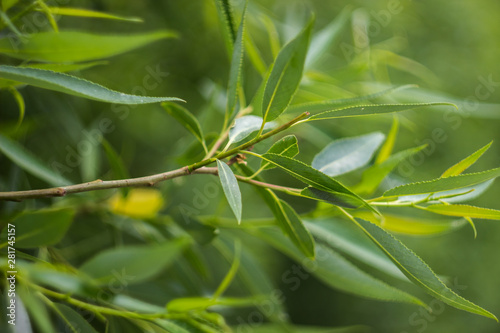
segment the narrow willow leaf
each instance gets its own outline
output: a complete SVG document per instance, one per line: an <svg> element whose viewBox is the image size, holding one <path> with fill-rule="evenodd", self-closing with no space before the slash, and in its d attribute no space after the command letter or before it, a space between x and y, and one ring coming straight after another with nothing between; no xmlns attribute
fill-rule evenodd
<svg viewBox="0 0 500 333"><path fill-rule="evenodd" d="M336 16L334 20L321 30L313 35L306 59L305 64L306 69L314 67L325 53L339 40L340 34L347 24L351 14L351 8L344 8L341 13Z"/></svg>
<svg viewBox="0 0 500 333"><path fill-rule="evenodd" d="M452 176L456 176L460 174L476 162L489 148L493 142L492 140L490 143L480 149L459 162L448 169L441 175L441 178L446 178Z"/></svg>
<svg viewBox="0 0 500 333"><path fill-rule="evenodd" d="M370 222L360 219L353 219L353 222L361 228L386 254L414 284L421 287L425 291L432 296L456 308L497 320L494 315L480 307L458 295L446 286L436 275L427 264L420 259L417 255L393 236L378 226Z"/></svg>
<svg viewBox="0 0 500 333"><path fill-rule="evenodd" d="M258 116L251 115L247 115L236 119L234 124L229 133L229 141L228 145L232 143L237 143L248 137L252 133L260 129L262 125L262 118ZM277 124L274 122L270 122L265 124L264 129L270 129L276 127Z"/></svg>
<svg viewBox="0 0 500 333"><path fill-rule="evenodd" d="M329 286L342 291L359 296L381 300L424 305L419 299L385 283L364 272L333 250L321 244L316 244L316 258L314 261L307 258L298 250L277 230L270 228L264 228L253 230L254 234L268 243L275 248L303 265L307 269L309 267L315 267L309 272Z"/></svg>
<svg viewBox="0 0 500 333"><path fill-rule="evenodd" d="M284 46L278 55L274 63L269 77L267 81L264 93L262 106L263 118L265 122L271 121L275 119L286 109L297 89L302 78L304 65L309 43L310 36L313 24L313 19L307 25L294 39Z"/></svg>
<svg viewBox="0 0 500 333"><path fill-rule="evenodd" d="M393 123L391 127L391 129L388 135L386 140L382 146L376 158L375 162L376 166L382 163L388 159L392 153L396 140L399 127L399 121L396 115L393 119Z"/></svg>
<svg viewBox="0 0 500 333"><path fill-rule="evenodd" d="M275 22L268 15L262 14L261 15L260 20L264 26L266 30L273 59L277 57L281 48L281 45L280 38Z"/></svg>
<svg viewBox="0 0 500 333"><path fill-rule="evenodd" d="M271 153L279 155L286 156L292 158L296 156L299 152L299 148L297 142L297 138L293 135L288 135L274 143L271 147L266 153ZM276 166L263 160L261 162L261 169L270 169Z"/></svg>
<svg viewBox="0 0 500 333"><path fill-rule="evenodd" d="M225 163L217 159L218 172L219 176L223 189L224 193L233 212L239 224L241 223L242 209L242 204L241 193L239 187L238 182L233 172L229 166Z"/></svg>
<svg viewBox="0 0 500 333"><path fill-rule="evenodd" d="M51 14L55 15L70 16L79 17L96 18L116 20L126 21L133 22L143 22L142 18L132 17L127 17L101 12L90 10L78 8L62 7L48 7Z"/></svg>
<svg viewBox="0 0 500 333"><path fill-rule="evenodd" d="M406 85L402 86L390 88L376 93L351 98L326 100L322 101L310 102L292 105L287 109L290 112L301 113L307 111L313 113L328 111L333 109L337 109L341 106L345 106L357 104L361 102L366 101L372 100L385 95L393 93L398 91L418 87L415 85Z"/></svg>
<svg viewBox="0 0 500 333"><path fill-rule="evenodd" d="M442 103L424 103L402 104L390 104L368 105L363 105L350 107L346 108L327 111L316 114L307 119L307 121L330 119L349 117L364 116L391 113L414 109L423 107L438 106L456 106L451 103Z"/></svg>
<svg viewBox="0 0 500 333"><path fill-rule="evenodd" d="M111 90L92 82L70 75L41 69L0 65L0 78L21 82L25 84L32 85L40 88L47 89L93 100L110 103L123 104L144 104L161 102L166 101L182 101L181 99L170 97L151 97L130 95Z"/></svg>
<svg viewBox="0 0 500 333"><path fill-rule="evenodd" d="M10 30L20 38L22 38L22 34L23 35L13 23L10 19L8 15L2 10L0 10L0 22L4 23Z"/></svg>
<svg viewBox="0 0 500 333"><path fill-rule="evenodd" d="M94 333L98 332L88 323L86 319L77 312L71 308L63 304L58 303L54 303L55 310L57 314L61 316L64 324L63 327L63 331L70 332L77 332Z"/></svg>
<svg viewBox="0 0 500 333"><path fill-rule="evenodd" d="M391 171L398 165L403 161L417 153L426 147L426 144L418 147L408 149L397 153L391 156L382 163L373 165L363 172L362 180L358 186L356 187L356 191L363 193L373 193L380 184Z"/></svg>
<svg viewBox="0 0 500 333"><path fill-rule="evenodd" d="M105 58L124 53L162 39L176 37L176 33L169 31L161 31L138 34L116 35L101 35L83 32L71 31L62 31L58 33L52 32L42 32L29 35L28 38L20 39L19 43L12 43L12 40L6 38L0 39L0 52L9 56L24 60L62 63L87 61Z"/></svg>
<svg viewBox="0 0 500 333"><path fill-rule="evenodd" d="M362 136L339 139L334 141L327 146L319 153L315 156L312 163L312 167L330 176L338 176L360 168L366 165L372 158L375 152L380 146L385 138L384 134L377 132L373 132Z"/></svg>
<svg viewBox="0 0 500 333"><path fill-rule="evenodd" d="M142 282L158 274L173 263L187 246L189 245L190 241L184 237L176 240L167 242L159 245L128 246L107 250L98 254L84 263L79 270L103 285L108 285L110 281L115 280L117 272L133 277L127 281L128 285Z"/></svg>
<svg viewBox="0 0 500 333"><path fill-rule="evenodd" d="M301 181L318 189L329 192L346 194L351 196L361 204L373 211L378 212L359 196L331 177L297 160L284 156L273 154L265 154L259 157L279 167Z"/></svg>
<svg viewBox="0 0 500 333"><path fill-rule="evenodd" d="M71 182L47 167L34 155L18 143L0 134L0 151L8 158L17 165L27 172L40 179L54 186L59 186L71 184Z"/></svg>
<svg viewBox="0 0 500 333"><path fill-rule="evenodd" d="M241 244L237 238L235 243L234 258L230 268L223 280L214 293L212 297L213 301L219 299L227 289L235 277L238 270L240 266L241 256Z"/></svg>
<svg viewBox="0 0 500 333"><path fill-rule="evenodd" d="M115 179L123 179L130 178L129 174L126 168L124 163L116 151L107 140L103 138L101 143L103 146L109 163Z"/></svg>
<svg viewBox="0 0 500 333"><path fill-rule="evenodd" d="M457 189L481 183L500 176L500 168L495 168L484 172L464 174L456 176L452 176L445 178L441 178L428 181L407 184L396 187L385 192L383 196L400 196L417 194L432 193Z"/></svg>
<svg viewBox="0 0 500 333"><path fill-rule="evenodd" d="M242 86L242 73L244 57L244 48L245 28L246 6L243 12L241 21L240 26L237 33L232 55L229 78L228 87L226 111L226 120L230 120L235 113L238 102L238 95L239 90Z"/></svg>
<svg viewBox="0 0 500 333"><path fill-rule="evenodd" d="M8 90L12 95L15 99L19 109L19 114L17 126L20 126L24 118L25 112L25 103L23 97L15 87L9 87Z"/></svg>
<svg viewBox="0 0 500 333"><path fill-rule="evenodd" d="M190 112L185 108L177 104L168 102L166 103L162 103L163 108L165 109L167 113L175 119L196 137L196 138L203 146L205 150L207 150L203 132L201 127L196 117Z"/></svg>
<svg viewBox="0 0 500 333"><path fill-rule="evenodd" d="M294 209L286 202L277 198L274 193L270 192L275 202L275 215L279 224L284 232L301 251L306 257L314 259L315 253L315 244L311 235Z"/></svg>
<svg viewBox="0 0 500 333"><path fill-rule="evenodd" d="M330 191L328 192L319 190L313 187L309 187L300 192L301 196L315 200L326 202L334 205L343 207L348 208L359 208L362 203L357 198L347 194L343 193Z"/></svg>
<svg viewBox="0 0 500 333"><path fill-rule="evenodd" d="M320 218L322 219L306 220L305 222L307 227L318 240L323 242L330 247L358 261L376 269L381 272L402 281L409 282L407 278L389 258L360 230L349 221L332 218ZM370 212L366 214L373 216Z"/></svg>
<svg viewBox="0 0 500 333"><path fill-rule="evenodd" d="M46 5L44 0L37 0L36 2L39 7L38 10L44 13L51 26L55 33L59 33L59 28L55 18L49 7Z"/></svg>
<svg viewBox="0 0 500 333"><path fill-rule="evenodd" d="M73 209L46 209L37 211L28 211L21 214L10 223L16 226L16 247L23 248L35 248L43 246L54 245L58 243L64 236L72 223L75 212ZM2 242L7 242L7 229L4 229L1 237Z"/></svg>
<svg viewBox="0 0 500 333"><path fill-rule="evenodd" d="M40 301L40 296L29 291L29 289L19 286L16 291L20 297L27 310L29 314L34 327L42 333L52 333L56 331L50 319L50 316L45 305Z"/></svg>
<svg viewBox="0 0 500 333"><path fill-rule="evenodd" d="M168 303L166 307L167 311L172 312L186 312L196 310L204 310L210 307L218 305L226 306L231 307L236 307L240 306L253 307L258 301L259 303L259 298L255 297L243 298L220 298L216 299L204 297L187 297L185 298L178 298L173 300Z"/></svg>
<svg viewBox="0 0 500 333"><path fill-rule="evenodd" d="M215 0L218 15L221 23L224 40L226 45L226 49L230 58L233 52L234 43L236 38L236 31L235 26L231 4L230 4L229 0Z"/></svg>
<svg viewBox="0 0 500 333"><path fill-rule="evenodd" d="M437 204L422 208L428 211L438 214L450 216L454 216L476 218L483 219L500 220L500 210L496 210L487 208L478 207L467 205Z"/></svg>
<svg viewBox="0 0 500 333"><path fill-rule="evenodd" d="M371 214L363 212L354 212L353 216L367 220L382 227L383 229L400 234L415 236L428 236L440 234L453 231L466 225L467 221L463 219L457 219L453 220L445 219L433 219L393 214L384 213L382 222L378 220Z"/></svg>

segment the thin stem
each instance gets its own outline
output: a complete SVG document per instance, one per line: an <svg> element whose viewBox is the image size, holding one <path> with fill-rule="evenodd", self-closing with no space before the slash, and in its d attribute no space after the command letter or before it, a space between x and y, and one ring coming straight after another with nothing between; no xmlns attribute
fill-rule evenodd
<svg viewBox="0 0 500 333"><path fill-rule="evenodd" d="M4 192L0 192L0 200L4 200L19 201L25 199L48 197L61 197L68 194L99 190L127 187L152 186L163 181L191 174L194 171L214 162L218 159L224 159L250 147L257 143L291 127L294 123L299 121L310 114L305 112L292 120L269 132L268 132L226 152L222 152L214 156L188 166L166 172L143 177L118 180L103 181L99 179L95 181L84 183L45 189L21 191Z"/></svg>

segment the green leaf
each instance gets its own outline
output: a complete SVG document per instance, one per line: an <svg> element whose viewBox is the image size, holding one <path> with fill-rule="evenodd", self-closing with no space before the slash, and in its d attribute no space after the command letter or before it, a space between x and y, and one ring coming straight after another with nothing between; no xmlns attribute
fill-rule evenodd
<svg viewBox="0 0 500 333"><path fill-rule="evenodd" d="M173 300L168 303L166 307L168 312L186 312L194 310L204 310L210 307L218 305L233 307L245 306L252 307L260 300L254 297L246 298L220 298L216 299L204 297L187 297L185 298L178 298Z"/></svg>
<svg viewBox="0 0 500 333"><path fill-rule="evenodd" d="M137 34L109 35L103 35L74 31L62 31L58 33L52 31L32 34L16 43L12 43L12 40L5 38L0 39L0 52L9 56L23 60L62 63L87 61L105 58L124 53L162 39L176 37L176 33L169 31L160 31Z"/></svg>
<svg viewBox="0 0 500 333"><path fill-rule="evenodd" d="M173 263L182 252L190 243L188 239L183 238L164 243L160 245L136 246L127 246L104 251L84 263L80 268L81 271L97 281L100 284L105 285L116 278L116 274L121 274L126 278L128 284L133 284L142 282L157 275Z"/></svg>
<svg viewBox="0 0 500 333"><path fill-rule="evenodd" d="M182 125L190 132L191 132L202 145L207 152L207 149L202 129L196 117L190 112L185 108L181 106L174 103L162 103L163 108L165 109L167 113L175 119Z"/></svg>
<svg viewBox="0 0 500 333"><path fill-rule="evenodd" d="M0 10L0 22L5 24L5 25L9 27L10 30L20 38L24 37L23 36L23 34L21 33L10 19L9 17L4 11Z"/></svg>
<svg viewBox="0 0 500 333"><path fill-rule="evenodd" d="M219 176L223 189L224 193L233 212L238 222L238 224L241 223L242 207L241 193L239 187L238 182L234 174L229 166L225 163L217 159L218 172Z"/></svg>
<svg viewBox="0 0 500 333"><path fill-rule="evenodd" d="M424 107L435 106L456 106L451 103L444 103L424 103L402 104L390 104L368 105L362 105L326 111L316 114L305 120L307 121L320 120L348 117L364 116L382 114L397 112L413 109Z"/></svg>
<svg viewBox="0 0 500 333"><path fill-rule="evenodd" d="M464 174L456 176L452 176L445 178L441 178L428 181L407 184L396 187L385 192L383 196L398 196L429 193L432 193L457 189L481 183L500 176L500 168L495 168L484 172Z"/></svg>
<svg viewBox="0 0 500 333"><path fill-rule="evenodd" d="M425 207L421 207L425 210L438 214L450 216L454 216L476 218L483 219L500 220L500 210L496 210L487 208L478 207L467 205L436 204Z"/></svg>
<svg viewBox="0 0 500 333"><path fill-rule="evenodd" d="M236 119L234 124L229 133L229 141L228 145L233 143L237 143L248 137L252 133L260 129L262 125L262 118L258 116L251 115L247 115ZM270 122L265 124L264 129L270 129L276 127L276 122Z"/></svg>
<svg viewBox="0 0 500 333"><path fill-rule="evenodd" d="M109 163L114 176L117 179L123 179L130 178L127 170L122 160L118 154L115 150L106 139L103 138L101 142L104 148Z"/></svg>
<svg viewBox="0 0 500 333"><path fill-rule="evenodd" d="M490 143L480 149L459 162L448 169L441 175L441 178L446 178L452 176L456 176L460 174L472 165L486 152L493 142L492 140Z"/></svg>
<svg viewBox="0 0 500 333"><path fill-rule="evenodd" d="M0 78L16 81L42 88L103 102L121 104L141 104L154 103L166 101L182 101L181 99L170 97L153 97L130 95L111 90L92 82L70 75L41 69L0 65Z"/></svg>
<svg viewBox="0 0 500 333"><path fill-rule="evenodd" d="M84 318L77 312L71 308L63 304L57 303L53 303L55 309L62 319L65 324L64 327L64 331L68 332L77 333L81 332L90 333L97 333L97 331L89 324L85 318Z"/></svg>
<svg viewBox="0 0 500 333"><path fill-rule="evenodd" d="M305 227L301 219L292 207L284 201L279 199L273 192L268 192L271 193L274 200L275 207L273 210L277 219L278 223L283 231L302 252L306 257L314 259L315 255L315 245L314 240L309 232Z"/></svg>
<svg viewBox="0 0 500 333"><path fill-rule="evenodd" d="M372 100L382 96L396 92L402 90L416 87L416 85L405 85L403 86L395 87L391 88L375 93L351 98L326 100L311 102L304 103L292 105L287 109L290 112L298 113L309 112L313 113L320 112L329 111L333 109L337 109L341 106L346 106L350 105L357 104L363 101Z"/></svg>
<svg viewBox="0 0 500 333"><path fill-rule="evenodd" d="M68 16L81 17L96 18L116 20L126 21L133 22L143 22L142 18L132 17L127 17L101 12L90 10L78 8L62 7L47 7L51 14L56 15Z"/></svg>
<svg viewBox="0 0 500 333"><path fill-rule="evenodd" d="M390 132L389 133L386 140L382 146L376 158L375 162L376 166L384 162L389 158L392 153L396 140L399 127L399 122L398 118L394 115L393 122Z"/></svg>
<svg viewBox="0 0 500 333"><path fill-rule="evenodd" d="M298 262L306 268L312 274L329 286L342 291L359 296L381 300L407 303L423 305L422 301L413 296L406 293L385 283L362 271L336 252L320 243L316 244L316 259L314 260L307 258L283 236L280 232L275 229L269 228L253 230L254 234L265 241L278 250ZM291 277L288 275L283 277L285 283Z"/></svg>
<svg viewBox="0 0 500 333"><path fill-rule="evenodd" d="M297 138L293 135L288 135L277 141L272 146L266 153L270 153L285 156L292 158L296 156L299 152L299 148L297 142ZM265 170L274 168L276 166L263 160L262 159L260 167Z"/></svg>
<svg viewBox="0 0 500 333"><path fill-rule="evenodd" d="M19 2L19 0L2 0L1 3L3 11L7 11L8 10Z"/></svg>
<svg viewBox="0 0 500 333"><path fill-rule="evenodd" d="M411 156L417 153L426 147L426 144L418 147L412 148L402 151L390 156L386 160L379 164L375 164L370 167L363 172L362 180L358 186L356 186L356 191L363 193L373 193L376 189L385 178L397 165Z"/></svg>
<svg viewBox="0 0 500 333"><path fill-rule="evenodd" d="M353 222L357 225L371 238L373 242L383 250L386 254L414 284L420 287L432 296L456 308L497 320L494 315L460 296L447 287L435 274L428 265L424 262L412 251L393 236L378 226L370 222L360 219L353 219Z"/></svg>
<svg viewBox="0 0 500 333"><path fill-rule="evenodd" d="M306 59L305 64L306 69L310 68L315 66L325 53L327 53L329 48L339 40L341 33L349 21L352 12L350 8L344 8L341 13L336 16L330 23L321 30L313 35Z"/></svg>
<svg viewBox="0 0 500 333"><path fill-rule="evenodd" d="M244 45L245 27L246 5L242 15L240 26L237 33L233 51L232 55L229 78L228 87L226 111L226 115L225 117L226 121L230 120L235 113L238 102L239 91L242 86L242 75L244 56Z"/></svg>
<svg viewBox="0 0 500 333"><path fill-rule="evenodd" d="M71 182L45 166L43 164L38 158L18 143L0 134L0 151L13 162L26 171L36 177L43 180L52 185L59 186L71 184Z"/></svg>
<svg viewBox="0 0 500 333"><path fill-rule="evenodd" d="M332 177L344 174L362 167L366 165L372 158L375 152L382 143L385 137L381 132L374 132L362 136L339 139L334 141L328 145L319 153L315 156L312 163L312 167Z"/></svg>
<svg viewBox="0 0 500 333"><path fill-rule="evenodd" d="M23 97L16 88L12 86L8 88L8 90L12 95L15 99L19 109L19 114L17 126L18 127L21 125L24 118L25 112L25 103Z"/></svg>
<svg viewBox="0 0 500 333"><path fill-rule="evenodd" d="M48 6L46 5L44 0L36 0L36 2L38 6L37 10L38 10L44 13L54 32L59 33L59 28L55 18L53 14L50 10Z"/></svg>
<svg viewBox="0 0 500 333"><path fill-rule="evenodd" d="M375 219L372 214L361 212L355 212L353 216L364 219L381 226L385 230L396 233L414 236L428 236L440 234L453 231L466 225L468 223L463 219L450 220L448 219L432 219L419 217L415 217L396 214L392 214L384 213L382 222Z"/></svg>
<svg viewBox="0 0 500 333"><path fill-rule="evenodd" d="M273 154L264 154L259 157L279 167L301 181L318 189L323 191L335 193L342 193L351 196L353 200L359 202L359 204L364 206L376 212L376 210L360 197L351 191L339 182L331 177L297 160L284 156Z"/></svg>
<svg viewBox="0 0 500 333"><path fill-rule="evenodd" d="M9 223L15 225L15 246L19 248L34 248L57 244L64 236L72 223L75 212L73 209L48 209L36 211L28 211L23 213ZM8 239L8 229L3 229L1 238L5 247Z"/></svg>
<svg viewBox="0 0 500 333"><path fill-rule="evenodd" d="M262 109L264 122L271 121L275 119L286 109L297 89L302 78L304 65L313 24L314 20L310 20L306 27L291 41L282 48L275 61L265 87L262 105Z"/></svg>
<svg viewBox="0 0 500 333"><path fill-rule="evenodd" d="M212 296L212 299L216 300L225 292L233 280L237 273L240 266L241 254L241 243L237 239L235 243L234 258L230 268L228 272L219 286Z"/></svg>
<svg viewBox="0 0 500 333"><path fill-rule="evenodd" d="M30 292L27 288L23 287L18 287L16 291L20 297L29 314L34 327L39 331L43 333L53 333L55 329L50 319L50 316L44 304L40 300L37 294Z"/></svg>
<svg viewBox="0 0 500 333"><path fill-rule="evenodd" d="M226 49L230 57L233 52L233 48L236 37L236 33L233 15L231 6L229 0L215 0L218 15L221 23L224 40L226 45Z"/></svg>

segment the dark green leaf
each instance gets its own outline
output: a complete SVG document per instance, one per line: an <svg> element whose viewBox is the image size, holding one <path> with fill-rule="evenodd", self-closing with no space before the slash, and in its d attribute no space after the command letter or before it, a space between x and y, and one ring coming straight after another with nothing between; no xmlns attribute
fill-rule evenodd
<svg viewBox="0 0 500 333"><path fill-rule="evenodd" d="M15 225L15 233L16 239L15 246L21 248L34 248L56 244L62 239L72 222L75 213L73 209L64 208L66 209L50 209L28 212L24 212L10 223ZM7 240L7 229L3 229L1 240L5 243Z"/></svg>
<svg viewBox="0 0 500 333"><path fill-rule="evenodd" d="M237 33L233 51L232 56L229 78L228 87L226 111L226 119L230 120L235 113L238 102L239 90L242 86L242 73L244 57L244 48L245 28L246 6L243 12L241 21L240 26Z"/></svg>
<svg viewBox="0 0 500 333"><path fill-rule="evenodd" d="M271 153L279 155L286 156L292 158L296 156L299 152L299 148L297 142L297 138L293 135L288 135L274 143L272 147L266 153ZM261 168L266 169L270 169L276 166L263 160L261 162Z"/></svg>
<svg viewBox="0 0 500 333"><path fill-rule="evenodd" d="M0 78L16 81L35 86L40 88L52 90L80 97L103 102L121 104L144 104L161 102L166 101L183 101L173 97L152 97L132 95L122 93L108 89L102 86L80 78L66 74L41 69L0 65Z"/></svg>
<svg viewBox="0 0 500 333"><path fill-rule="evenodd" d="M206 146L203 132L201 127L196 117L190 112L185 108L177 104L173 103L162 103L163 108L165 109L167 113L175 119L197 138L196 139L203 145L206 152Z"/></svg>
<svg viewBox="0 0 500 333"><path fill-rule="evenodd" d="M85 318L84 318L77 312L71 308L63 304L58 303L54 303L56 310L61 317L65 325L64 331L75 333L85 332L86 333L97 333L97 331L89 324Z"/></svg>
<svg viewBox="0 0 500 333"><path fill-rule="evenodd" d="M238 222L238 224L241 223L242 210L242 206L241 193L239 187L238 182L234 174L229 166L225 163L217 159L218 172L219 176L223 189L224 193L233 212Z"/></svg>
<svg viewBox="0 0 500 333"><path fill-rule="evenodd" d="M231 58L236 37L236 33L231 4L230 4L229 0L217 0L215 1L219 18L222 28L223 35L226 46L227 52Z"/></svg>
<svg viewBox="0 0 500 333"><path fill-rule="evenodd" d="M105 58L120 54L143 46L162 39L176 37L176 33L169 31L161 31L138 34L110 35L101 35L84 32L70 31L62 31L58 33L52 31L50 32L41 32L29 35L27 38L20 39L18 43L13 43L11 39L7 38L0 39L0 52L15 58L24 60L62 63L87 61Z"/></svg>
<svg viewBox="0 0 500 333"><path fill-rule="evenodd" d="M313 24L312 19L303 30L291 41L282 48L275 61L265 87L262 106L262 110L263 118L265 122L271 121L275 119L286 109L297 89L302 78L304 65L309 43L310 36Z"/></svg>

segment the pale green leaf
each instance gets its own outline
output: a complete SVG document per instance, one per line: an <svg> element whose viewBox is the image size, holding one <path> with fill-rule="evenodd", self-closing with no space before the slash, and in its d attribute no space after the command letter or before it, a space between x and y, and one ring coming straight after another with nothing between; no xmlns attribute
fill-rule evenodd
<svg viewBox="0 0 500 333"><path fill-rule="evenodd" d="M47 209L36 211L28 211L24 212L9 223L15 225L16 235L16 240L15 245L19 248L35 248L43 246L54 245L58 243L64 236L72 223L75 212L73 209ZM1 238L4 246L7 241L7 229L5 228L2 233Z"/></svg>
<svg viewBox="0 0 500 333"><path fill-rule="evenodd" d="M242 209L242 204L241 193L239 187L238 182L233 172L229 166L225 163L217 159L218 172L219 176L223 189L224 193L233 212L238 222L238 224L241 223Z"/></svg>
<svg viewBox="0 0 500 333"><path fill-rule="evenodd" d="M299 104L291 105L287 110L290 112L300 113L305 112L309 112L313 113L320 112L329 111L333 109L337 109L341 106L346 106L350 105L357 104L363 101L372 100L385 95L393 93L398 91L417 87L414 85L406 85L402 86L390 88L376 93L351 98L339 99L335 99L312 102L308 102Z"/></svg>
<svg viewBox="0 0 500 333"><path fill-rule="evenodd" d="M116 274L123 274L128 277L127 284L133 284L142 282L157 275L173 263L190 243L186 238L183 238L166 242L159 245L127 246L108 250L101 252L94 257L85 262L80 268L81 271L101 284L106 285L111 281L116 278Z"/></svg>
<svg viewBox="0 0 500 333"><path fill-rule="evenodd" d="M357 200L362 205L376 212L376 210L360 197L336 180L329 176L297 160L284 156L273 154L264 154L259 157L277 166L303 182L316 188L323 191L335 193L343 193L352 196L353 200Z"/></svg>
<svg viewBox="0 0 500 333"><path fill-rule="evenodd" d="M483 219L500 220L500 210L479 207L467 205L437 204L422 208L427 211L442 215L464 217L476 218Z"/></svg>
<svg viewBox="0 0 500 333"><path fill-rule="evenodd" d="M386 140L382 146L375 160L375 165L379 165L388 159L392 153L396 140L399 127L399 122L398 118L394 115L393 122L390 132L387 136Z"/></svg>
<svg viewBox="0 0 500 333"><path fill-rule="evenodd" d="M330 176L338 176L360 168L366 165L372 158L375 152L382 143L385 137L381 132L374 132L362 136L339 139L334 141L328 145L319 153L315 156L312 163L312 167Z"/></svg>
<svg viewBox="0 0 500 333"><path fill-rule="evenodd" d="M348 117L365 116L398 112L408 110L425 107L436 106L455 106L454 104L448 103L424 103L402 104L389 104L367 105L362 105L327 111L322 112L314 115L307 119L306 121L320 120L329 119Z"/></svg>
<svg viewBox="0 0 500 333"><path fill-rule="evenodd" d="M1 3L3 11L7 11L8 10L19 2L19 0L2 0Z"/></svg>
<svg viewBox="0 0 500 333"><path fill-rule="evenodd" d="M70 75L41 69L0 65L0 78L21 82L25 84L32 85L40 88L47 89L93 100L110 103L123 104L144 104L161 102L166 101L183 101L173 97L152 97L132 95L126 94L111 90L95 83Z"/></svg>
<svg viewBox="0 0 500 333"><path fill-rule="evenodd" d="M313 19L307 25L294 39L284 46L278 55L274 63L265 87L262 105L262 110L263 118L265 122L271 121L275 119L286 109L297 89L302 78L304 65L309 43L310 36L312 29Z"/></svg>
<svg viewBox="0 0 500 333"><path fill-rule="evenodd" d="M185 108L177 104L173 103L162 103L163 108L165 109L167 113L175 119L190 132L195 136L198 141L202 144L205 150L207 150L203 132L201 127L196 117L190 112Z"/></svg>
<svg viewBox="0 0 500 333"><path fill-rule="evenodd" d="M142 18L132 17L126 17L107 13L90 10L86 9L79 8L61 7L48 7L49 11L54 15L71 16L77 17L98 18L104 19L119 20L133 22L143 22Z"/></svg>
<svg viewBox="0 0 500 333"><path fill-rule="evenodd" d="M167 311L172 312L186 312L194 310L204 310L213 306L219 305L231 307L253 307L260 299L255 297L245 298L220 298L216 299L204 297L187 297L185 298L178 298L173 300L168 303L166 307Z"/></svg>
<svg viewBox="0 0 500 333"><path fill-rule="evenodd" d="M293 135L288 135L274 143L271 147L266 153L271 153L279 155L286 156L292 158L296 156L299 152L299 148L297 142L297 138ZM275 167L273 164L266 162L263 159L261 162L261 168L266 169L270 169Z"/></svg>
<svg viewBox="0 0 500 333"><path fill-rule="evenodd" d="M245 28L246 6L243 12L241 21L240 26L237 33L232 55L229 77L227 98L226 113L226 120L230 120L235 113L238 102L239 91L242 86L242 75L244 56L244 46L243 44L245 36Z"/></svg>
<svg viewBox="0 0 500 333"><path fill-rule="evenodd" d="M441 178L428 181L407 184L396 187L385 192L383 196L400 196L417 194L432 193L457 189L478 184L500 176L500 168L495 168L484 172L464 174L456 176L452 176L445 178Z"/></svg>
<svg viewBox="0 0 500 333"><path fill-rule="evenodd" d="M40 179L54 186L59 186L71 184L71 182L47 167L34 155L18 143L0 134L0 152L2 153L13 162L27 172Z"/></svg>
<svg viewBox="0 0 500 333"><path fill-rule="evenodd" d="M480 149L459 162L448 169L441 175L441 178L444 178L452 176L456 176L460 174L472 165L486 152L493 142L493 141L488 144Z"/></svg>
<svg viewBox="0 0 500 333"><path fill-rule="evenodd" d="M321 244L316 244L316 259L313 260L306 257L287 239L278 230L270 228L262 228L253 231L256 235L283 253L300 263L305 267L315 267L309 271L324 283L329 286L342 291L359 296L381 300L424 305L419 299L385 283L364 272L333 250Z"/></svg>
<svg viewBox="0 0 500 333"><path fill-rule="evenodd" d="M353 219L353 221L371 238L373 242L383 250L386 254L414 284L420 287L432 296L456 308L497 320L495 316L489 312L458 295L450 289L442 282L425 262L393 236L378 226L370 222L360 219Z"/></svg>
<svg viewBox="0 0 500 333"><path fill-rule="evenodd" d="M72 31L62 31L58 33L52 31L32 34L16 43L12 43L12 40L5 38L0 39L0 52L9 56L23 60L64 63L87 61L105 58L124 53L162 39L176 37L176 33L169 31L160 31L137 34L109 35L103 35L84 32Z"/></svg>
<svg viewBox="0 0 500 333"><path fill-rule="evenodd" d="M236 119L234 124L231 128L229 132L229 141L228 145L232 143L237 143L248 137L252 133L260 129L262 125L262 118L258 116L251 115L247 115ZM270 129L276 127L277 124L274 122L270 122L265 124L264 129Z"/></svg>

